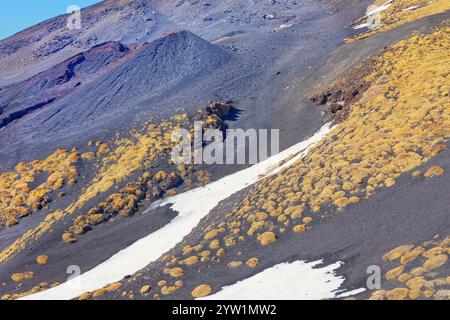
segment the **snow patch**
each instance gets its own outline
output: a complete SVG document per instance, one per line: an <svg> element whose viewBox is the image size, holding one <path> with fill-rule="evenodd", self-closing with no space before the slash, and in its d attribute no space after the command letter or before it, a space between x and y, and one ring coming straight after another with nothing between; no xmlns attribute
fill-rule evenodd
<svg viewBox="0 0 450 320"><path fill-rule="evenodd" d="M312 146L323 139L332 129L329 122L310 138L295 145L253 166L196 189L156 202L143 213L145 214L156 208L171 205L171 209L179 213L172 221L160 229L139 240L89 271L56 287L24 298L28 300L63 300L72 299L79 296L85 292L94 291L107 285L121 280L126 276L134 273L142 269L171 249L178 243L182 241L200 221L204 217L221 201L241 190L255 183L264 177L278 172L303 156L305 156ZM286 158L290 160L283 163Z"/></svg>
<svg viewBox="0 0 450 320"><path fill-rule="evenodd" d="M336 270L342 266L344 262L339 262L323 267L315 268L323 263L323 260L313 262L307 263L303 261L297 261L290 263L284 263L276 265L242 281L236 283L230 286L223 287L222 290L208 297L201 298L201 300L312 300L336 298L341 298L357 294L367 290L362 288L346 292L338 291L345 280L344 277L336 275Z"/></svg>
<svg viewBox="0 0 450 320"><path fill-rule="evenodd" d="M365 16L360 19L361 20L369 17L375 14L377 14L387 10L393 3L393 0L389 0L391 1L388 1L379 7L367 12ZM353 27L354 30L360 29L368 27L370 23L368 22L366 23L360 24Z"/></svg>

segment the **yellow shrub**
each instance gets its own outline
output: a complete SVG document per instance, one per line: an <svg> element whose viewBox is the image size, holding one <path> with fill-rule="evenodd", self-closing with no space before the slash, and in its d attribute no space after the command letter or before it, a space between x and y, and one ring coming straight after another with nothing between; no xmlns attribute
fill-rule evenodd
<svg viewBox="0 0 450 320"><path fill-rule="evenodd" d="M266 232L258 236L258 241L259 241L261 245L265 246L268 245L275 243L277 240L277 236L272 232Z"/></svg>
<svg viewBox="0 0 450 320"><path fill-rule="evenodd" d="M191 293L192 297L195 298L199 298L207 296L211 294L212 290L211 286L204 284L195 288Z"/></svg>

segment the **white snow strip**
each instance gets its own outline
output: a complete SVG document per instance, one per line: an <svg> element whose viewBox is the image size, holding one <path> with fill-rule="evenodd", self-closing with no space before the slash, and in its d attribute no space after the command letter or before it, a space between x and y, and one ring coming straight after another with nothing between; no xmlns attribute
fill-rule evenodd
<svg viewBox="0 0 450 320"><path fill-rule="evenodd" d="M285 23L287 24L282 24L279 26L273 29L273 31L277 32L290 27L294 25L294 23Z"/></svg>
<svg viewBox="0 0 450 320"><path fill-rule="evenodd" d="M340 268L343 264L341 261L328 266L315 268L323 263L322 260L308 263L301 261L297 261L290 263L284 263L276 265L240 282L222 288L222 290L210 296L199 299L202 300L313 300L345 297L357 294L366 290L362 288L343 293L339 289L344 282L346 278L336 275L336 270Z"/></svg>
<svg viewBox="0 0 450 320"><path fill-rule="evenodd" d="M384 4L371 11L367 12L366 17L370 16L374 14L380 13L386 10L393 4L393 0L389 0L391 1L388 1Z"/></svg>
<svg viewBox="0 0 450 320"><path fill-rule="evenodd" d="M375 14L380 13L387 10L393 3L393 0L389 0L391 1L387 1L386 3L379 7L371 11L367 12L365 16L360 19L363 19L367 18ZM353 27L354 30L361 29L369 26L369 25L368 21L367 23L360 24Z"/></svg>
<svg viewBox="0 0 450 320"><path fill-rule="evenodd" d="M96 290L110 284L121 280L126 276L134 273L142 269L181 242L200 221L204 217L221 201L229 197L235 193L259 181L264 175L273 174L292 163L295 159L288 161L280 166L280 162L293 156L305 155L310 148L325 137L332 129L328 123L310 138L297 144L274 156L253 166L196 189L156 202L148 209L144 213L148 212L158 207L170 205L173 210L179 213L172 221L160 229L139 240L130 246L122 250L106 261L79 276L53 288L24 298L30 300L65 300L74 298L85 292Z"/></svg>

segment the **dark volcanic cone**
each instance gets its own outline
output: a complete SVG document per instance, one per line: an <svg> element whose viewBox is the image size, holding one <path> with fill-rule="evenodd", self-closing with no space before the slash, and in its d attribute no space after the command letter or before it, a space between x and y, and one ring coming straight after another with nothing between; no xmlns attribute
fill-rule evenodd
<svg viewBox="0 0 450 320"><path fill-rule="evenodd" d="M1 134L5 140L22 138L27 140L42 139L51 139L64 133L83 132L93 126L97 126L106 121L127 113L135 115L139 113L140 108L149 107L146 103L150 98L164 94L173 93L176 89L190 85L192 81L211 72L228 61L230 57L228 52L187 31L180 31L143 45L139 48L120 65L94 81L87 84L61 100L24 117L20 120L9 124ZM79 83L71 80L77 73L89 74L95 72L109 64L115 59L117 54L125 51L119 44L115 51L108 50L107 46L96 47L95 51L85 55L80 55L70 59L61 66L57 66L50 71L42 73L39 77L44 77L40 82L36 79L30 81L32 90L39 91L35 84L44 84L43 88L54 88L69 83ZM90 60L89 64L77 62ZM44 75L54 75L47 79ZM15 108L21 110L20 106Z"/></svg>

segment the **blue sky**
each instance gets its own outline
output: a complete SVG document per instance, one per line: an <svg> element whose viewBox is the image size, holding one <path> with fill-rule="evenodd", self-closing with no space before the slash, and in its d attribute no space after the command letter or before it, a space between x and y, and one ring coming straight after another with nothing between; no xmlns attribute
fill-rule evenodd
<svg viewBox="0 0 450 320"><path fill-rule="evenodd" d="M3 39L33 25L49 18L66 13L67 8L71 5L77 5L80 7L85 7L101 1L99 0L3 0L0 4L0 39Z"/></svg>

